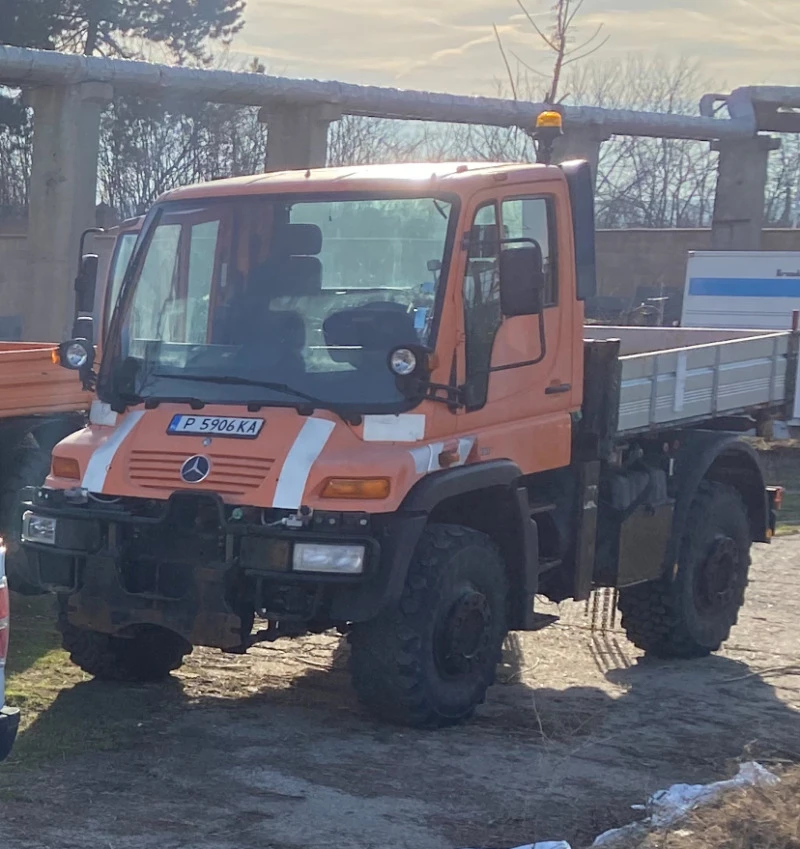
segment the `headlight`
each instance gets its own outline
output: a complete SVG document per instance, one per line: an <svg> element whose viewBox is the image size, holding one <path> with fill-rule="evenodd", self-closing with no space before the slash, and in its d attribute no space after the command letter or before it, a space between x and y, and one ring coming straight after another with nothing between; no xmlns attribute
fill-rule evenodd
<svg viewBox="0 0 800 849"><path fill-rule="evenodd" d="M417 368L418 362L417 357L413 350L404 347L400 347L391 352L389 358L389 365L390 369L395 375L403 377L409 376L413 374Z"/></svg>
<svg viewBox="0 0 800 849"><path fill-rule="evenodd" d="M61 366L70 370L80 370L85 367L91 367L94 362L94 347L86 339L75 339L61 343L58 349L58 359Z"/></svg>
<svg viewBox="0 0 800 849"><path fill-rule="evenodd" d="M56 539L56 534L57 520L54 518L39 516L30 511L26 511L23 516L21 537L23 542L27 542L51 545L55 545Z"/></svg>
<svg viewBox="0 0 800 849"><path fill-rule="evenodd" d="M362 573L364 565L365 547L360 545L332 545L300 543L294 545L293 560L293 570L299 572L315 572L345 574L353 575Z"/></svg>

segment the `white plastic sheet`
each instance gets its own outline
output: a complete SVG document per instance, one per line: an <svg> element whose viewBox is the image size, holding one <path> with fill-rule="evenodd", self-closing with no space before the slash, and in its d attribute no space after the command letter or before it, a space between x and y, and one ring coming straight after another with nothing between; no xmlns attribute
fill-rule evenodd
<svg viewBox="0 0 800 849"><path fill-rule="evenodd" d="M621 828L608 831L598 836L593 844L594 847L607 846L619 838L629 836L633 833L654 828L667 828L682 818L695 808L714 801L727 791L752 786L772 786L781 780L758 763L749 762L739 766L738 774L732 779L704 785L677 784L651 795L645 808L649 814L647 819Z"/></svg>
<svg viewBox="0 0 800 849"><path fill-rule="evenodd" d="M665 790L659 791L651 796L645 806L635 805L633 810L645 810L649 814L647 818L620 828L610 830L598 836L592 845L596 847L611 846L620 838L626 838L639 833L645 833L652 828L667 828L688 814L691 810L714 801L727 791L753 786L767 787L778 783L780 779L757 762L749 762L741 765L736 776L729 780L703 785L676 784ZM516 847L516 849L571 849L570 844L565 841L547 841Z"/></svg>

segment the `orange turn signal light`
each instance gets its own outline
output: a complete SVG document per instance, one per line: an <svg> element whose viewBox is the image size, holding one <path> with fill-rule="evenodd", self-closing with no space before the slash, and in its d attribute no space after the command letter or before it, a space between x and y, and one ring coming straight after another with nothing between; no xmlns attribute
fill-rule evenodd
<svg viewBox="0 0 800 849"><path fill-rule="evenodd" d="M388 498L390 491L390 480L386 478L329 478L323 486L321 497L326 498L353 499L368 499L375 500Z"/></svg>
<svg viewBox="0 0 800 849"><path fill-rule="evenodd" d="M79 463L76 459L68 457L62 457L54 456L52 459L52 473L54 477L79 480L81 476Z"/></svg>
<svg viewBox="0 0 800 849"><path fill-rule="evenodd" d="M768 490L772 497L772 504L776 510L780 510L782 506L785 491L783 487L779 486L774 487L769 487Z"/></svg>

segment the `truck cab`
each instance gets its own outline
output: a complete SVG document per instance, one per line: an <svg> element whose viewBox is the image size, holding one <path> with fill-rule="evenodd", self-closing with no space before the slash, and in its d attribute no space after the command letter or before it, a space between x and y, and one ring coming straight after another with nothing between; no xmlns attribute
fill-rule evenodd
<svg viewBox="0 0 800 849"><path fill-rule="evenodd" d="M46 485L28 493L22 533L39 585L58 594L64 646L83 669L101 677L143 680L165 677L197 644L242 653L255 642L336 628L349 637L354 686L365 705L386 719L420 727L461 721L484 698L507 630L540 628L533 597L585 598L594 587L647 585L663 596L662 575L679 560L681 509L707 516L722 504L739 504L722 530L729 544L717 569L729 602L709 630L678 622L662 641L641 623L650 602L630 601L626 615L642 647L702 654L719 647L740 605L750 540L767 540L767 494L753 452L709 442L681 456L677 468L693 472L723 456L742 460L735 476L719 465L714 482L673 480L675 460L664 433L647 425L637 439L619 438L613 416L600 414L619 399L619 340L584 344L583 300L594 293L593 188L588 164L426 164L313 170L224 180L169 192L148 212L119 289L98 369L85 337L62 345L63 356L98 391L87 428L59 443ZM659 541L632 566L618 568L631 518L637 533ZM785 366L786 339L769 348ZM750 401L768 407L773 389Z"/></svg>

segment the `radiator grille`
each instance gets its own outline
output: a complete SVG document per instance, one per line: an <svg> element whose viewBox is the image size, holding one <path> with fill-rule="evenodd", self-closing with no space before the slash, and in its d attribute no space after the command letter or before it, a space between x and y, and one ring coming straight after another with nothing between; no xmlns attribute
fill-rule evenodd
<svg viewBox="0 0 800 849"><path fill-rule="evenodd" d="M209 475L202 483L188 484L181 478L180 471L188 457L185 452L133 450L129 458L128 477L133 485L147 489L183 489L189 487L194 490L216 492L222 495L239 496L256 489L261 486L274 465L274 459L246 457L232 454L205 453L212 465Z"/></svg>

